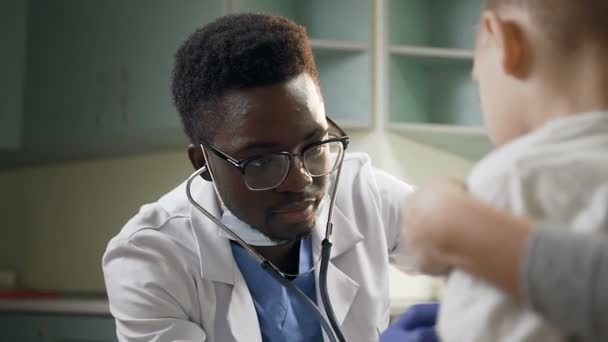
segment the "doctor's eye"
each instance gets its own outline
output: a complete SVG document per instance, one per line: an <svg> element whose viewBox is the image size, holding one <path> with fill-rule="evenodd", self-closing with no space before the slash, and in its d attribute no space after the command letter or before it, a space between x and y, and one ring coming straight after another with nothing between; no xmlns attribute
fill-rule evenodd
<svg viewBox="0 0 608 342"><path fill-rule="evenodd" d="M321 144L323 145L318 145L313 147L306 151L306 154L308 157L312 157L319 156L325 153L326 152L328 147L327 144Z"/></svg>
<svg viewBox="0 0 608 342"><path fill-rule="evenodd" d="M267 156L269 157L264 157L257 159L253 160L250 162L248 164L249 167L264 167L269 165L272 164L275 159L275 156Z"/></svg>
<svg viewBox="0 0 608 342"><path fill-rule="evenodd" d="M270 175L277 173L282 174L289 166L289 157L285 155L269 155L267 156L261 157L250 161L245 168L245 172L251 175L259 176L260 173L266 173Z"/></svg>

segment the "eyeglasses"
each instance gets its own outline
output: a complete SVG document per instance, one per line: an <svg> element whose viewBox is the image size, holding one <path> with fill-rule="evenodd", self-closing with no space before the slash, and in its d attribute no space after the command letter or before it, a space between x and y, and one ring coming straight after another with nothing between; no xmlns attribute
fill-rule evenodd
<svg viewBox="0 0 608 342"><path fill-rule="evenodd" d="M282 152L270 153L239 160L228 155L217 148L205 142L201 144L219 157L240 170L246 185L250 190L257 191L271 190L281 185L287 177L290 169L292 160L299 157L305 170L311 177L320 177L330 174L338 169L343 154L349 143L349 138L343 130L334 123L331 119L327 118L330 125L337 133L329 131L329 139L307 145L298 153Z"/></svg>

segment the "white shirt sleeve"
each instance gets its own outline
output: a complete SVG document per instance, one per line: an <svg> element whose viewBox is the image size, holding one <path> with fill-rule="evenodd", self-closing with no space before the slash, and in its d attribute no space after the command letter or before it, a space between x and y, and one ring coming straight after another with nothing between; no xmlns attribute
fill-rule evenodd
<svg viewBox="0 0 608 342"><path fill-rule="evenodd" d="M189 320L189 311L194 309L191 294L196 292L196 287L186 265L174 251L181 249L179 244L151 231L136 233L141 235L126 239L115 239L111 241L103 258L103 269L111 311L116 320L118 340L122 342L206 341L206 335L202 328Z"/></svg>

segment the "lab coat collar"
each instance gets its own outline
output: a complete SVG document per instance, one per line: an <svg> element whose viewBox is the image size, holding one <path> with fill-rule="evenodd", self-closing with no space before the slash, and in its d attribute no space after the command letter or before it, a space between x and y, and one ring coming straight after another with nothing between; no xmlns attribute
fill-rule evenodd
<svg viewBox="0 0 608 342"><path fill-rule="evenodd" d="M190 206L190 214L192 227L198 248L201 273L201 277L212 281L224 283L232 287L227 313L227 320L235 341L243 341L262 342L260 329L254 304L249 290L232 254L229 240L219 235L219 227L193 206ZM201 179L193 190L194 199L198 202L214 216L220 219L222 214L217 196L211 184Z"/></svg>
<svg viewBox="0 0 608 342"><path fill-rule="evenodd" d="M199 256L201 277L207 279L228 284L234 284L235 280L236 264L232 254L228 239L221 237L218 233L219 227L192 205L190 207L190 215L192 228L197 245ZM221 220L221 211L218 199L213 187L209 182L199 179L194 182L192 186L192 191L194 199L215 217Z"/></svg>
<svg viewBox="0 0 608 342"><path fill-rule="evenodd" d="M234 341L241 341L262 342L261 331L260 326L255 307L250 291L244 278L241 272L236 267L232 269L235 281L228 306L227 319L230 330L234 337Z"/></svg>
<svg viewBox="0 0 608 342"><path fill-rule="evenodd" d="M236 340L249 340L257 342L261 342L261 335L253 302L250 293L233 257L228 239L221 237L218 233L219 227L191 205L190 212L192 228L198 248L202 278L233 285L232 293L228 311L228 320ZM341 270L338 257L356 246L364 237L344 214L336 203L333 213L333 245L328 268L328 290L336 317L339 323L343 323L357 294L360 285ZM201 179L194 182L192 191L194 198L212 214L216 217L221 217L221 212L218 200L211 184ZM329 208L329 197L321 209L319 220L312 235L313 255L314 260L320 260L321 248L321 243L325 236L325 230ZM315 270L317 282L317 295L319 307L324 311L320 294L318 281L319 269L318 264ZM252 317L257 319L255 323L250 321ZM239 323L249 321L246 325ZM238 328L232 324L239 324Z"/></svg>
<svg viewBox="0 0 608 342"><path fill-rule="evenodd" d="M201 271L201 276L206 279L234 285L236 263L232 255L228 239L219 236L218 232L220 228L191 205L190 212L192 227L198 247ZM331 260L338 257L356 245L363 237L354 224L347 218L336 203L333 213L333 231ZM221 218L221 211L216 193L210 183L201 179L194 181L192 191L195 199L217 218ZM321 242L324 238L329 206L329 197L327 197L319 216L319 220L312 235L313 252L314 260L319 260Z"/></svg>

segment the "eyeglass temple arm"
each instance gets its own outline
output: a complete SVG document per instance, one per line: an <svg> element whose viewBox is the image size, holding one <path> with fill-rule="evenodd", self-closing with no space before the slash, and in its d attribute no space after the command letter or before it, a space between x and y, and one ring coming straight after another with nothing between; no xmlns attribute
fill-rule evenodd
<svg viewBox="0 0 608 342"><path fill-rule="evenodd" d="M327 121L335 128L338 130L342 137L343 136L347 136L347 133L334 121L330 118L331 117L326 116Z"/></svg>

